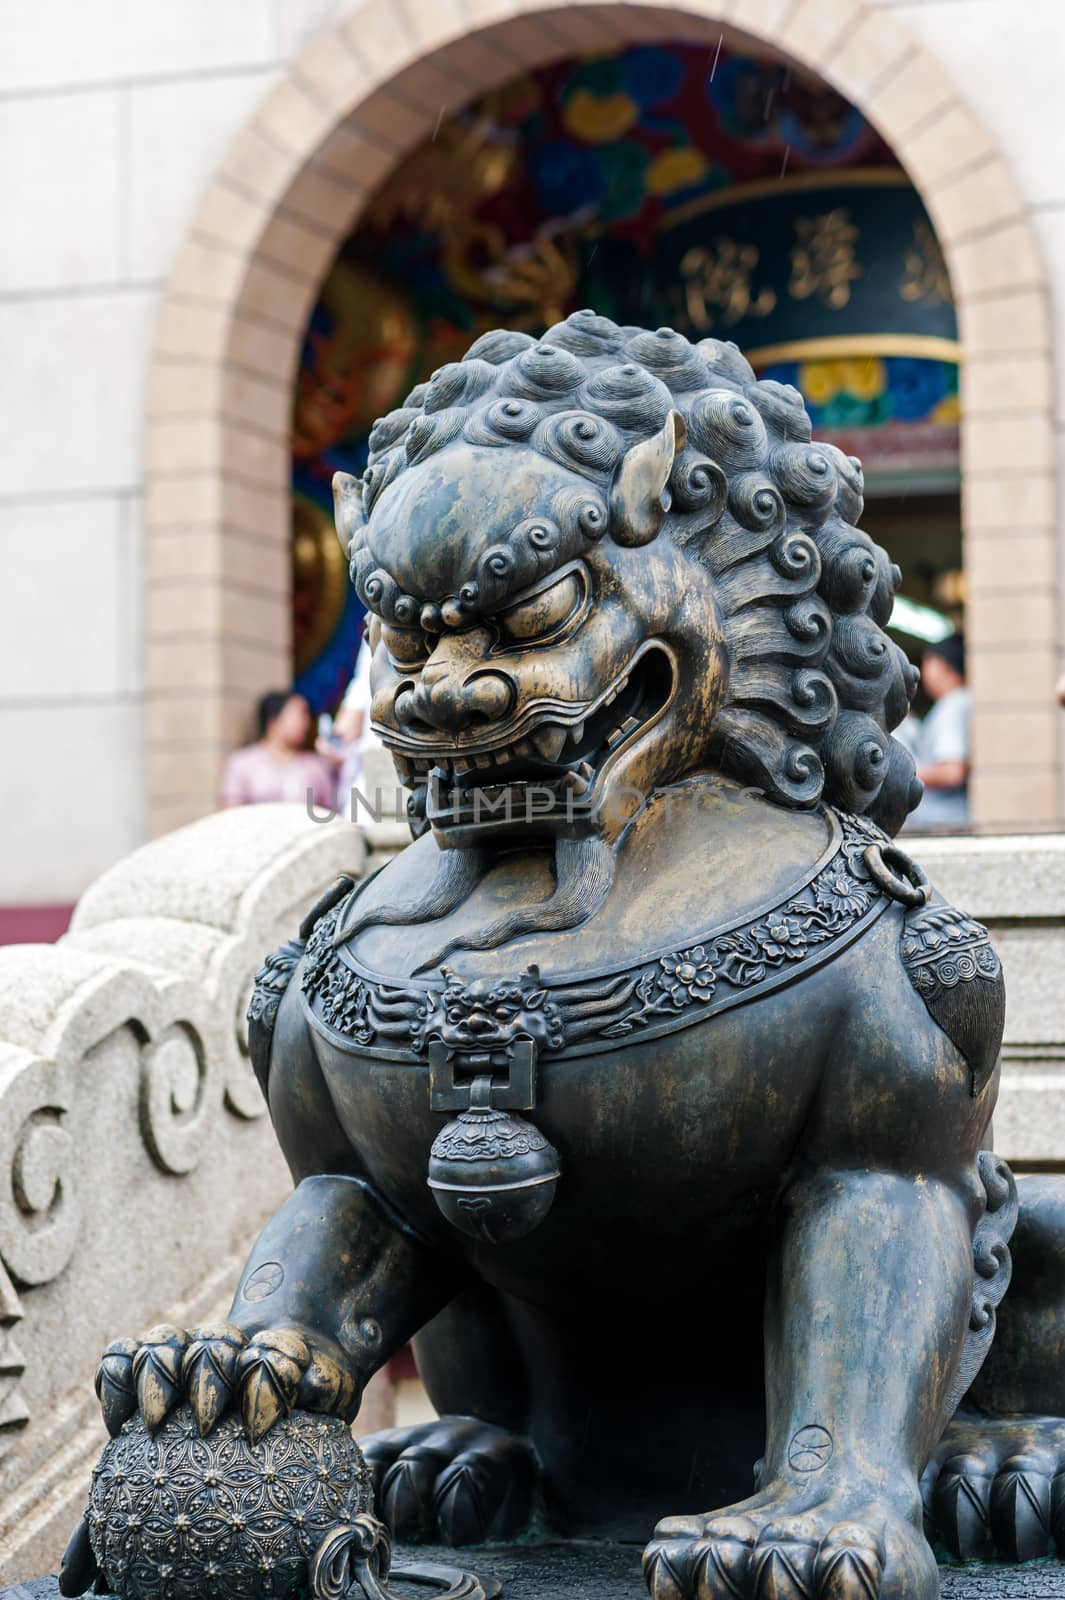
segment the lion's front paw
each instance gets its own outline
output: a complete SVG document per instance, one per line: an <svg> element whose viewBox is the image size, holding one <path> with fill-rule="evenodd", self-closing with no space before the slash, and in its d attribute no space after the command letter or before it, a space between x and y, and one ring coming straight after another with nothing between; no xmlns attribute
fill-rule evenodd
<svg viewBox="0 0 1065 1600"><path fill-rule="evenodd" d="M1055 1553L1065 1557L1065 1419L1021 1416L993 1417L960 1413L950 1425L921 1478L928 1537L956 1559L1023 1562Z"/></svg>
<svg viewBox="0 0 1065 1600"><path fill-rule="evenodd" d="M254 1444L280 1418L296 1408L337 1415L350 1422L361 1398L361 1384L335 1344L293 1328L266 1329L250 1334L225 1321L190 1332L171 1325L156 1326L140 1340L117 1340L106 1348L94 1381L105 1423L112 1438L138 1409L148 1429L154 1432L177 1406L187 1399L201 1435L206 1436L235 1402L239 1404L247 1434Z"/></svg>
<svg viewBox="0 0 1065 1600"><path fill-rule="evenodd" d="M482 1542L490 1537L507 1538L524 1530L528 1523L537 1471L533 1450L524 1438L472 1417L443 1417L433 1423L386 1430L359 1440L373 1477L377 1508L397 1539L430 1541L438 1539L451 1546Z"/></svg>
<svg viewBox="0 0 1065 1600"><path fill-rule="evenodd" d="M744 1504L703 1518L670 1518L659 1524L655 1538L644 1552L644 1570L653 1600L821 1600L932 1600L938 1593L938 1578L933 1556L921 1533L893 1511L865 1504L858 1513L848 1513L848 1503L860 1497L832 1494L820 1506L788 1510L794 1495L783 1484Z"/></svg>

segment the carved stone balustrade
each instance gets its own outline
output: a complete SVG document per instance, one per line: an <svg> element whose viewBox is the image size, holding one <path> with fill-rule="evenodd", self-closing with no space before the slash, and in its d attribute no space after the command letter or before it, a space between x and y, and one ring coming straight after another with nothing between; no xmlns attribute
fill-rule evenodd
<svg viewBox="0 0 1065 1600"><path fill-rule="evenodd" d="M107 1341L164 1320L190 1324L225 1312L250 1240L291 1184L247 1059L244 1018L254 972L269 949L293 934L311 902L342 872L358 877L407 840L406 828L388 821L359 828L338 820L316 826L300 805L273 805L222 812L141 847L93 884L77 907L70 934L56 944L0 948L0 1574L10 1582L52 1569L83 1506L89 1471L106 1437L90 1385L98 1357ZM387 1421L387 1385L379 1380L360 1420L378 1426Z"/></svg>

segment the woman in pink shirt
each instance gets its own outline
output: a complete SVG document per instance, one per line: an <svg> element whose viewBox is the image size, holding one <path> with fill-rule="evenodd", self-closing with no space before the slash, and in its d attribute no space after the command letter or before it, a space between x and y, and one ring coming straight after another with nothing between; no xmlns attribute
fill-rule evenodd
<svg viewBox="0 0 1065 1600"><path fill-rule="evenodd" d="M307 701L300 694L273 692L263 696L258 705L259 742L234 751L227 759L222 774L221 797L224 807L278 801L307 802L309 797L317 807L334 808L335 778L331 765L320 755L306 748L311 728L311 714Z"/></svg>

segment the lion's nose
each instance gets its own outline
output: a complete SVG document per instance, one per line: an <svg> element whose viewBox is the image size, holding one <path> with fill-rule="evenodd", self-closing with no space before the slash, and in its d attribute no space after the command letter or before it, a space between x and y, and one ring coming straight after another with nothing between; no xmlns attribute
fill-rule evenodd
<svg viewBox="0 0 1065 1600"><path fill-rule="evenodd" d="M513 688L508 679L496 670L487 669L470 676L464 686L467 704L472 714L472 720L496 721L501 719L508 713L513 701Z"/></svg>
<svg viewBox="0 0 1065 1600"><path fill-rule="evenodd" d="M429 662L423 670L418 685L396 698L396 716L411 732L426 727L443 732L459 732L477 724L498 721L506 715L514 702L514 687L506 675L493 669L482 669L471 672L457 671L451 666Z"/></svg>

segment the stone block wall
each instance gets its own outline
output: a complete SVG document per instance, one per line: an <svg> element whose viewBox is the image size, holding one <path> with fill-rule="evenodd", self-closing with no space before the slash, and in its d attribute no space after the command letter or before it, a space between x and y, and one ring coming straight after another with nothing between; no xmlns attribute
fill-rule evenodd
<svg viewBox="0 0 1065 1600"><path fill-rule="evenodd" d="M1000 1095L994 1123L995 1148L1019 1170L1065 1170L1065 835L1050 834L980 838L904 839L905 848L919 861L944 897L988 925L1004 967L1007 998Z"/></svg>

